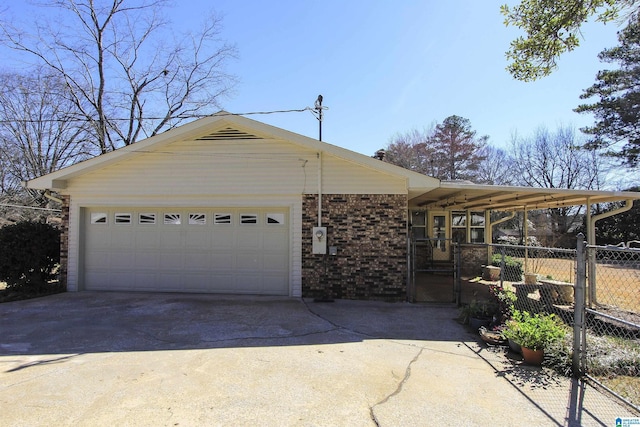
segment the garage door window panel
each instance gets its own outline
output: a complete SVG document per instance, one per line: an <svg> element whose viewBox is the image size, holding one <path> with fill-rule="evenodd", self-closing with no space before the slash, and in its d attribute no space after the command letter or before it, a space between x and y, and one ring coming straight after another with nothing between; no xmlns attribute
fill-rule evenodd
<svg viewBox="0 0 640 427"><path fill-rule="evenodd" d="M117 225L130 225L132 222L132 214L130 213L115 213L114 216L114 223Z"/></svg>
<svg viewBox="0 0 640 427"><path fill-rule="evenodd" d="M206 214L202 213L189 213L188 224L191 225L206 225Z"/></svg>
<svg viewBox="0 0 640 427"><path fill-rule="evenodd" d="M156 214L154 213L141 213L139 214L138 223L141 225L155 225L156 223Z"/></svg>
<svg viewBox="0 0 640 427"><path fill-rule="evenodd" d="M215 213L214 216L214 225L231 225L233 216L229 213Z"/></svg>
<svg viewBox="0 0 640 427"><path fill-rule="evenodd" d="M240 217L240 224L245 225L254 225L258 223L258 215L256 214L241 214Z"/></svg>
<svg viewBox="0 0 640 427"><path fill-rule="evenodd" d="M90 216L90 220L92 225L101 224L108 224L108 219L107 221L108 216L107 213L101 212L92 212Z"/></svg>
<svg viewBox="0 0 640 427"><path fill-rule="evenodd" d="M164 216L164 221L163 221L165 225L180 225L181 223L181 214L179 213L165 213Z"/></svg>
<svg viewBox="0 0 640 427"><path fill-rule="evenodd" d="M284 225L285 223L285 214L283 213L267 213L266 216L266 224L269 225Z"/></svg>

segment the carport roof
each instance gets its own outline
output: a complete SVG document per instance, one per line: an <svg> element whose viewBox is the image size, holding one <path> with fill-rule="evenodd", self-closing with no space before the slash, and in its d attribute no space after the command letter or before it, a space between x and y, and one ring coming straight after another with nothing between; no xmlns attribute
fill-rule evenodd
<svg viewBox="0 0 640 427"><path fill-rule="evenodd" d="M502 211L529 210L573 206L628 200L640 200L640 192L582 190L509 186L479 185L468 182L450 181L442 181L439 187L411 199L411 205L429 209L446 210L498 210Z"/></svg>

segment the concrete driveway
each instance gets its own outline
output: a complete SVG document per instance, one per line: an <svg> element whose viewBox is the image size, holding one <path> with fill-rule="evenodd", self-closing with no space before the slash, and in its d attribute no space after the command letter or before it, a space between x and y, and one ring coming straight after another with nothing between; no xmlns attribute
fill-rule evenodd
<svg viewBox="0 0 640 427"><path fill-rule="evenodd" d="M82 292L61 294L39 299L0 304L0 424L4 426L123 425L184 426L208 425L393 426L456 425L610 425L614 416L626 416L616 404L586 408L585 390L575 381L553 379L542 371L524 367L479 344L475 335L456 322L457 311L454 307L351 301L320 303L295 299L209 295Z"/></svg>

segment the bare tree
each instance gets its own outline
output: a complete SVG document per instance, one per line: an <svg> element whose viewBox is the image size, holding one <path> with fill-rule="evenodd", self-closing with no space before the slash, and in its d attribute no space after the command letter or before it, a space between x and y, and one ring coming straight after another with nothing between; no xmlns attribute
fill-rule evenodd
<svg viewBox="0 0 640 427"><path fill-rule="evenodd" d="M486 145L482 153L483 159L476 173L476 182L480 184L499 185L508 185L513 184L514 180L513 172L514 166L513 158L505 150L488 145Z"/></svg>
<svg viewBox="0 0 640 427"><path fill-rule="evenodd" d="M517 184L534 187L576 189L599 189L603 184L603 167L598 153L581 149L582 143L578 140L574 128L570 126L559 126L554 133L543 127L538 128L532 137L526 138L512 137L512 154L517 168L513 170L517 175ZM548 210L547 214L549 218L552 237L556 241L566 235L578 224L583 208L559 207Z"/></svg>
<svg viewBox="0 0 640 427"><path fill-rule="evenodd" d="M92 147L87 141L87 130L77 122L69 120L69 114L74 111L75 107L64 82L57 77L45 76L36 70L29 75L11 74L0 74L0 164L2 168L2 196L11 200L21 197L24 193L21 182L49 173L90 156ZM38 198L40 193L30 190L32 197Z"/></svg>
<svg viewBox="0 0 640 427"><path fill-rule="evenodd" d="M52 0L42 6L56 13L19 26L0 21L0 35L7 46L36 60L65 83L75 107L75 119L87 121L100 154L177 126L186 120L215 112L219 107L219 100L229 93L236 80L224 71L225 65L236 53L235 47L220 40L221 19L213 13L197 32L167 39L174 32L162 15L162 10L167 4L167 0Z"/></svg>
<svg viewBox="0 0 640 427"><path fill-rule="evenodd" d="M390 163L421 173L432 176L434 172L433 163L434 153L428 143L429 138L434 129L427 129L419 131L415 129L403 134L397 134L391 141L385 150L385 160Z"/></svg>

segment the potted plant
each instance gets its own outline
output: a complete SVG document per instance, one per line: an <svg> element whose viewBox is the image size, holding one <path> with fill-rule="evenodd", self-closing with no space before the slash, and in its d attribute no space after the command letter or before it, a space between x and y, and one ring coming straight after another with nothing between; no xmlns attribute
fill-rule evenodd
<svg viewBox="0 0 640 427"><path fill-rule="evenodd" d="M528 312L515 310L512 319L507 322L505 329L503 333L505 337L512 340L521 346L524 359L526 363L534 365L541 365L544 355L544 350L564 337L565 332L557 316L553 314L535 314L533 315Z"/></svg>
<svg viewBox="0 0 640 427"><path fill-rule="evenodd" d="M486 327L490 325L497 310L494 304L485 301L479 302L474 300L467 306L463 307L462 312L464 323L470 325L472 329L477 330L482 326Z"/></svg>

